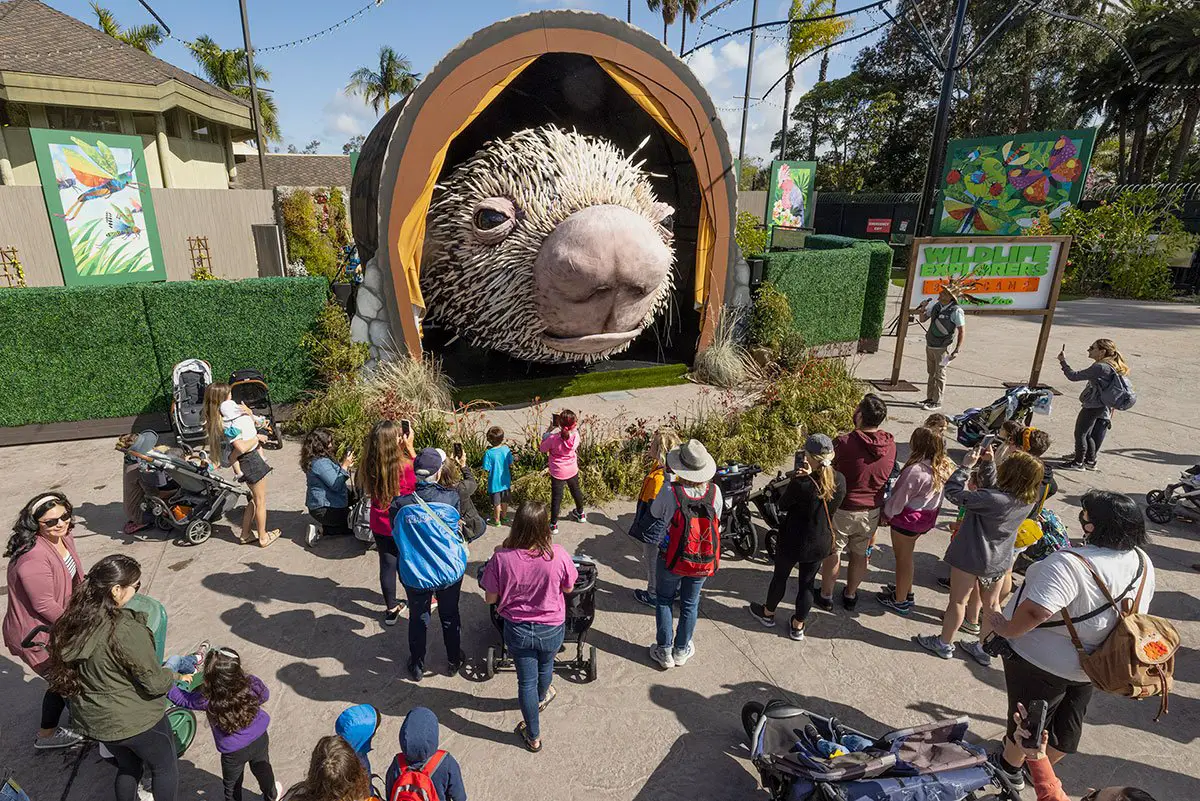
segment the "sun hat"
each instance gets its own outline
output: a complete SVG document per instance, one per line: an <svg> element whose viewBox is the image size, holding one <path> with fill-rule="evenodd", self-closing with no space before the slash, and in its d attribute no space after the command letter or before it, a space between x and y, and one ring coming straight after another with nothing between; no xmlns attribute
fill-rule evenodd
<svg viewBox="0 0 1200 801"><path fill-rule="evenodd" d="M687 481L698 482L705 482L711 480L716 470L716 463L703 444L697 440L693 439L671 450L667 455L667 467L672 474Z"/></svg>
<svg viewBox="0 0 1200 801"><path fill-rule="evenodd" d="M425 448L420 451L414 461L413 467L416 477L427 478L437 473L441 468L446 460L446 452L436 448Z"/></svg>

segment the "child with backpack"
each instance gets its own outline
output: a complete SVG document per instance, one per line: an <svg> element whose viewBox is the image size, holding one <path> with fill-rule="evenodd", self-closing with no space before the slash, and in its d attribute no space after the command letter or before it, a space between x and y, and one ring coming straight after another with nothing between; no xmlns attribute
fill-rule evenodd
<svg viewBox="0 0 1200 801"><path fill-rule="evenodd" d="M505 442L505 432L500 426L492 426L487 431L486 438L490 447L484 454L482 468L488 475L488 489L493 506L492 525L500 527L507 514L511 493L511 470L513 463L513 454L511 449Z"/></svg>
<svg viewBox="0 0 1200 801"><path fill-rule="evenodd" d="M700 594L705 579L715 573L719 565L720 545L719 518L723 503L721 491L712 480L716 470L716 462L701 442L692 439L667 453L666 465L674 480L662 487L651 506L651 515L667 523L667 533L660 545L656 576L656 643L650 647L650 658L665 669L683 665L696 653L692 637L697 620ZM680 595L680 617L672 639L674 597Z"/></svg>
<svg viewBox="0 0 1200 801"><path fill-rule="evenodd" d="M629 535L642 544L647 574L647 586L645 590L640 589L634 590L634 597L640 604L656 608L656 579L659 545L666 533L666 522L651 515L651 505L666 481L666 454L680 444L680 438L672 428L659 428L651 439L648 456L653 466L645 478L637 502L634 520L629 529Z"/></svg>
<svg viewBox="0 0 1200 801"><path fill-rule="evenodd" d="M577 429L578 421L576 414L567 408L552 416L551 425L543 434L539 447L540 452L547 453L551 480L551 533L557 535L559 514L564 490L569 489L576 506L571 515L572 519L582 523L587 523L587 516L584 510L584 498L579 481L579 469L577 452L580 444L580 435Z"/></svg>
<svg viewBox="0 0 1200 801"><path fill-rule="evenodd" d="M174 685L168 692L169 701L177 706L206 712L220 757L225 801L242 801L244 771L247 764L257 781L264 801L277 801L282 793L282 786L276 782L270 761L268 726L271 719L262 706L269 698L269 690L258 677L244 672L239 653L229 647L211 648L205 656L203 684L190 692Z"/></svg>
<svg viewBox="0 0 1200 801"><path fill-rule="evenodd" d="M1098 452L1112 424L1111 410L1126 411L1134 405L1135 397L1126 377L1130 370L1112 339L1098 339L1089 346L1087 353L1094 363L1081 371L1074 371L1067 363L1064 345L1057 357L1066 378L1071 381L1087 381L1086 385L1080 396L1081 407L1074 427L1075 449L1073 456L1064 458L1062 468L1074 470L1082 469L1097 470Z"/></svg>
<svg viewBox="0 0 1200 801"><path fill-rule="evenodd" d="M396 756L386 774L387 801L466 801L467 796L460 766L452 755L438 748L439 723L434 711L424 707L415 707L407 715L402 725L399 737L401 751Z"/></svg>

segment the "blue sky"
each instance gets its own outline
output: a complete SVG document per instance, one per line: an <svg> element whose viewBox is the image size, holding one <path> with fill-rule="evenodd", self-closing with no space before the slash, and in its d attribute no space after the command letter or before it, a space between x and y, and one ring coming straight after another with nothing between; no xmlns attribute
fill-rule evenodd
<svg viewBox="0 0 1200 801"><path fill-rule="evenodd" d="M305 45L260 55L261 62L270 70L285 142L302 146L311 139L321 139L321 152L340 153L342 144L355 134L368 132L376 122L375 114L359 98L346 96L343 89L353 69L377 63L378 48L386 43L411 59L416 71L426 73L443 55L469 35L495 21L542 8L565 7L585 9L625 18L626 0L385 0L348 26ZM367 0L247 0L253 40L256 50L303 37L334 23L366 4ZM710 91L733 141L732 148L736 155L748 38L744 36L702 50L687 60ZM177 37L188 40L207 33L224 47L241 47L242 39L237 0L149 0ZM770 140L781 124L782 88L751 110L746 154L766 157ZM779 78L786 66L781 42L769 34L758 39L754 79L756 98ZM739 0L713 17L698 33L707 41L723 31L749 25L752 0ZM153 21L137 0L100 0L126 26ZM168 41L155 51L158 56L190 71L198 69L188 50L178 41ZM87 0L45 0L56 8L94 25L94 16ZM633 0L633 23L661 37L662 25L641 0ZM858 49L872 37L842 47L831 60L831 78L845 73ZM784 19L791 3L787 0L760 0L759 22ZM798 69L798 91L802 93L816 77L817 58ZM671 48L678 50L680 31L678 22L669 33ZM697 26L688 26L688 48L698 43ZM860 14L857 30L873 25L878 20Z"/></svg>

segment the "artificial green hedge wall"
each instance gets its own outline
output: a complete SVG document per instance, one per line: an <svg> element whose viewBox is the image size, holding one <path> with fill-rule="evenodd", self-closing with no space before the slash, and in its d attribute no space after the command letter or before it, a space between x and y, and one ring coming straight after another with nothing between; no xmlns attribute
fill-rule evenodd
<svg viewBox="0 0 1200 801"><path fill-rule="evenodd" d="M312 327L328 291L324 279L269 278L239 281L175 282L94 287L4 288L0 296L0 427L136 415L168 408L172 366L185 358L203 358L213 366L215 377L224 378L235 368L256 367L266 373L275 402L294 400L309 384L309 363L298 347L300 336Z"/></svg>
<svg viewBox="0 0 1200 801"><path fill-rule="evenodd" d="M803 335L805 344L813 347L835 342L855 342L860 338L865 294L870 270L870 251L864 248L851 247L831 250L807 250L765 254L765 278L787 295L792 309L795 329Z"/></svg>
<svg viewBox="0 0 1200 801"><path fill-rule="evenodd" d="M815 250L833 250L856 247L867 249L870 253L870 269L867 284L859 336L863 340L877 340L882 336L893 257L893 250L887 243L879 240L866 240L836 235L811 234L805 238L805 248Z"/></svg>

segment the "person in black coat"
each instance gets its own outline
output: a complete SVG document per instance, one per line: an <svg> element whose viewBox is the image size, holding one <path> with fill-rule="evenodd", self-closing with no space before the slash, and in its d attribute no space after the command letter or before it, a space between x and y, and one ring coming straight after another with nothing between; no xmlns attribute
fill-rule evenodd
<svg viewBox="0 0 1200 801"><path fill-rule="evenodd" d="M775 610L785 593L788 578L793 568L797 568L800 583L793 616L789 626L789 636L794 640L803 640L805 621L813 603L812 592L813 582L824 560L833 550L832 510L838 509L846 493L846 484L843 476L832 469L833 443L825 434L813 434L806 439L803 458L777 504L784 514L777 541L774 573L769 586L765 604L750 603L750 613L766 627L775 626Z"/></svg>

